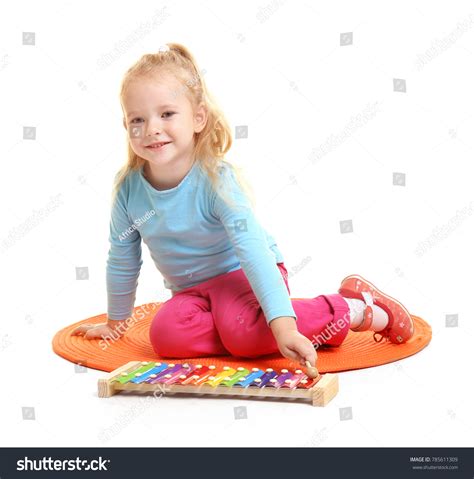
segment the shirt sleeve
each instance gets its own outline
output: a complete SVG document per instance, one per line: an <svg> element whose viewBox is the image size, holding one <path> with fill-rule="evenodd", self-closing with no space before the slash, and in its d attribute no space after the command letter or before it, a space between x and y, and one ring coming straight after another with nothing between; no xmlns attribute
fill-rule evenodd
<svg viewBox="0 0 474 479"><path fill-rule="evenodd" d="M231 207L215 191L213 195L212 213L216 219L222 223L233 246L242 268L263 311L268 324L274 319L280 316L288 316L297 318L292 305L290 297L274 255L268 246L265 231L257 220L248 199L239 187L231 170L228 166L221 174L221 185L234 203Z"/></svg>
<svg viewBox="0 0 474 479"><path fill-rule="evenodd" d="M134 306L139 275L142 263L141 252L141 236L128 215L126 205L126 178L117 193L111 212L109 241L110 245L107 262L106 273L107 297L108 304L107 315L109 320L123 320L131 316Z"/></svg>

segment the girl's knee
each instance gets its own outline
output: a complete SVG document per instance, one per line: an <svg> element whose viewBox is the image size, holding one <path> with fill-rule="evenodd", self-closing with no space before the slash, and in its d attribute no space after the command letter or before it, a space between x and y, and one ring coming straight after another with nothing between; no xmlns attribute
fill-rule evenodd
<svg viewBox="0 0 474 479"><path fill-rule="evenodd" d="M206 299L198 296L182 295L177 295L172 298L163 304L151 322L149 333L149 338L155 353L159 356L164 357L188 357L189 341L189 322L196 318L200 313L208 308L208 303Z"/></svg>
<svg viewBox="0 0 474 479"><path fill-rule="evenodd" d="M234 331L233 334L228 334L228 335L220 333L220 336L222 343L226 349L232 356L246 358L255 358L260 356L258 344L253 341L248 334L239 334Z"/></svg>
<svg viewBox="0 0 474 479"><path fill-rule="evenodd" d="M155 353L159 356L165 356L168 348L167 345L168 342L166 332L166 317L160 309L153 319L150 326L149 333L149 339Z"/></svg>
<svg viewBox="0 0 474 479"><path fill-rule="evenodd" d="M164 303L154 317L151 323L149 331L149 339L154 351L157 355L163 357L176 355L174 353L178 351L175 345L176 341L172 339L176 339L176 323L172 305Z"/></svg>
<svg viewBox="0 0 474 479"><path fill-rule="evenodd" d="M186 356L181 355L184 350L181 346L177 332L173 330L173 324L165 314L161 315L157 314L152 321L149 332L149 339L155 353L156 354L161 357L173 357L177 358Z"/></svg>

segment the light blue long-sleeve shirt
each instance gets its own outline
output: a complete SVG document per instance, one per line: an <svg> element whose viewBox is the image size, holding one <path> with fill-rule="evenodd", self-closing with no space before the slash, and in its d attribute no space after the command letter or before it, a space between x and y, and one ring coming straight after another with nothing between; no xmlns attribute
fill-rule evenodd
<svg viewBox="0 0 474 479"><path fill-rule="evenodd" d="M108 303L108 320L122 320L128 318L133 312L140 269L142 264L141 240L147 245L154 263L162 275L165 288L175 291L190 287L219 275L242 268L263 311L268 323L279 315L296 317L286 286L276 263L282 262L283 258L274 240L259 223L249 201L239 187L231 168L224 163L220 169L220 181L237 206L231 207L212 189L209 178L196 160L188 173L176 187L165 190L156 190L143 176L143 167L129 173L121 185L112 208L110 226L110 247L107 261L106 276Z"/></svg>

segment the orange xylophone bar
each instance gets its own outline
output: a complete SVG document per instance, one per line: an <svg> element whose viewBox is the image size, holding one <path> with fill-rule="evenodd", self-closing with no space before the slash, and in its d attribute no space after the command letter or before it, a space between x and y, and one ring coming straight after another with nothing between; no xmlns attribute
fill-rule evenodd
<svg viewBox="0 0 474 479"><path fill-rule="evenodd" d="M278 372L269 368L264 371L256 368L250 370L242 367L234 368L226 366L221 370L217 370L217 366L185 363L181 364L161 362L148 362L132 361L113 371L98 381L98 396L102 398L111 396L120 391L159 392L166 394L182 393L193 394L220 395L251 397L265 397L295 399L309 399L313 406L326 406L338 392L338 376L330 373L319 375L315 378L309 378L302 370L298 369L293 372L283 369Z"/></svg>

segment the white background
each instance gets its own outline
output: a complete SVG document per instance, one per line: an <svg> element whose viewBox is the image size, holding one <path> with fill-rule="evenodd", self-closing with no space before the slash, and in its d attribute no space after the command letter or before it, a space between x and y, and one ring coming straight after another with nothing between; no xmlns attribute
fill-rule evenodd
<svg viewBox="0 0 474 479"><path fill-rule="evenodd" d="M264 0L259 2L180 1L168 3L144 0L137 2L11 1L0 19L1 189L0 257L2 278L0 446L473 446L472 378L474 333L472 308L473 222L473 111L474 11L470 2L325 2ZM411 358L379 367L340 373L340 393L326 408L284 402L167 397L152 402L139 395L97 399L95 386L102 371L76 372L73 364L52 353L51 341L56 331L74 322L106 312L105 272L110 208L109 198L114 174L127 159L118 92L123 73L144 53L153 52L166 42L181 42L191 50L232 127L248 125L248 138L235 140L228 158L242 166L256 193L258 215L283 252L294 298L337 292L342 277L357 272L403 302L410 312L425 319L434 328L431 345ZM136 305L170 297L145 248ZM247 419L234 419L235 407L246 406ZM76 279L76 267L87 267L88 279ZM352 232L342 232L340 221L352 220ZM394 173L405 174L405 187L393 181ZM27 138L35 127L35 140Z"/></svg>

